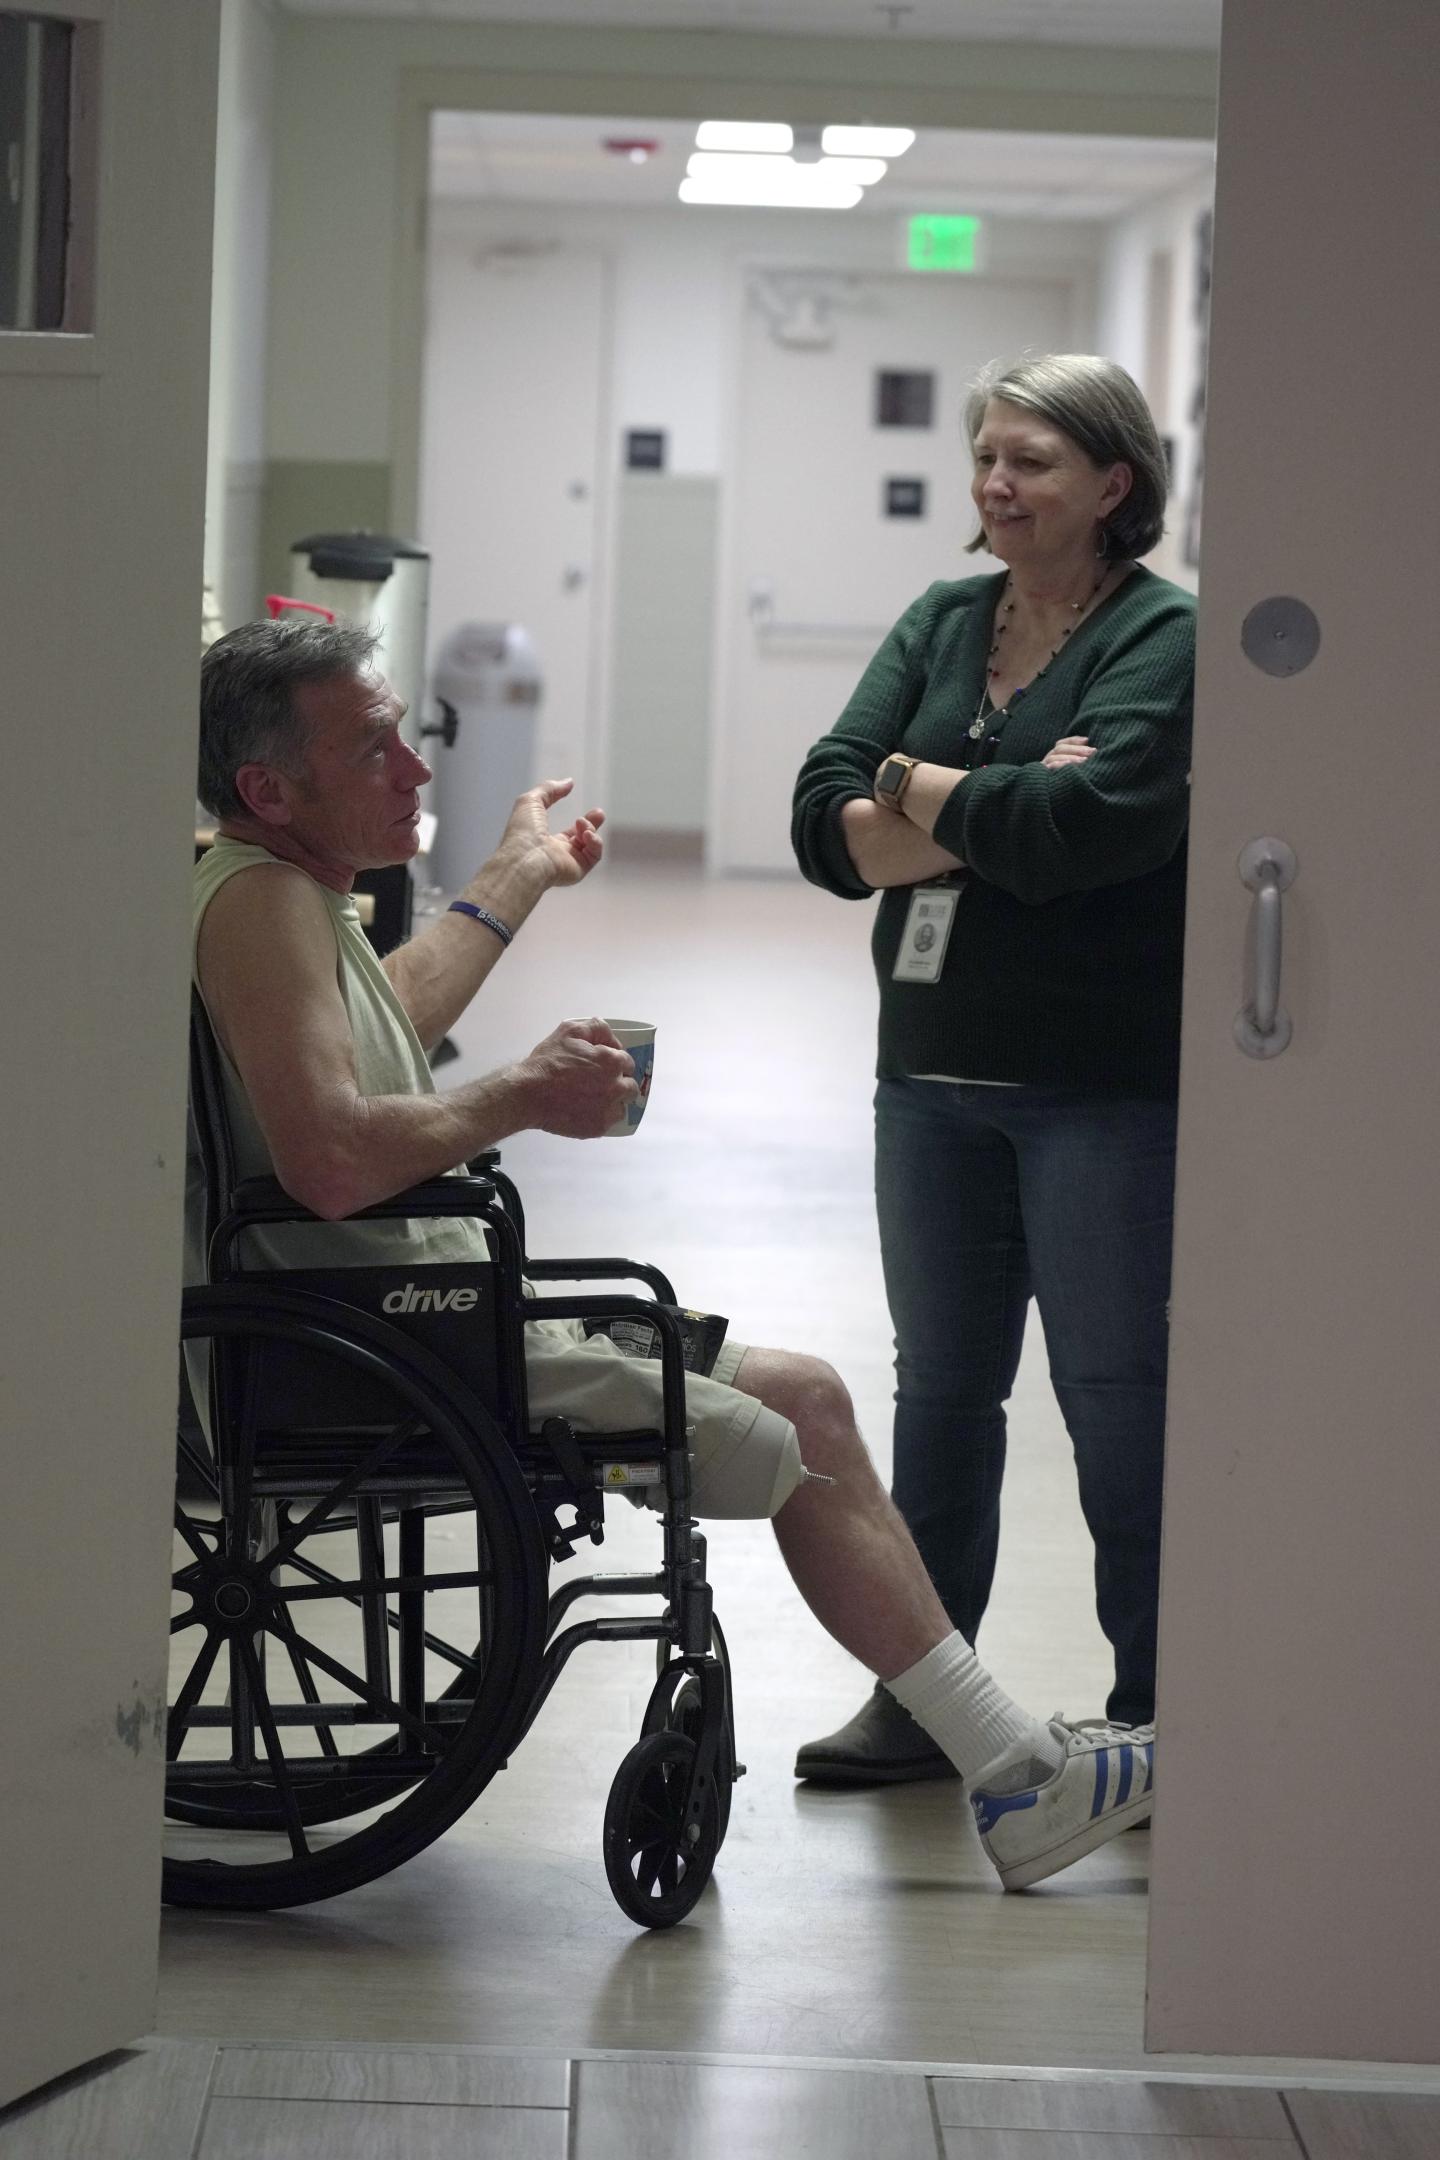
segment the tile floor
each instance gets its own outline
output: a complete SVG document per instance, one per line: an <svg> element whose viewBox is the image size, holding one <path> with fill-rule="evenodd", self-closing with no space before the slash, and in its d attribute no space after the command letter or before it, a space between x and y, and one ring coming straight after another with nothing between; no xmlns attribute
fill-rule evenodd
<svg viewBox="0 0 1440 2160"><path fill-rule="evenodd" d="M1440 2097L1278 2087L1017 2073L942 2075L914 2066L833 2066L601 2056L504 2055L477 2049L257 2047L157 2040L142 2044L0 2116L0 2160L331 2160L679 2160L1085 2160L1431 2160L1440 2146Z"/></svg>

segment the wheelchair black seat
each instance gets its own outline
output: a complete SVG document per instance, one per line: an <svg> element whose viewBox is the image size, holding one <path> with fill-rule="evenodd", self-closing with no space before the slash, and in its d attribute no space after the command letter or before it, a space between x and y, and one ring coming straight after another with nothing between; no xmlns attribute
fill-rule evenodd
<svg viewBox="0 0 1440 2160"><path fill-rule="evenodd" d="M417 1269L374 1268L285 1270L284 1290L314 1295L383 1321L430 1352L494 1414L500 1401L496 1272L492 1263L448 1263ZM367 1403L374 1396L373 1380L354 1367L337 1372L332 1361L318 1359L304 1344L276 1342L265 1346L260 1383L278 1427L297 1433L365 1423Z"/></svg>

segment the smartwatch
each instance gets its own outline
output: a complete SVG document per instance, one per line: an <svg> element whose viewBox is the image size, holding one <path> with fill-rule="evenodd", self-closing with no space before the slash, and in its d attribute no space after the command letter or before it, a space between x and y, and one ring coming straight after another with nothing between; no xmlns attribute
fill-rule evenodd
<svg viewBox="0 0 1440 2160"><path fill-rule="evenodd" d="M875 802L894 811L900 811L905 793L918 760L897 752L886 757L879 766L875 778L873 791Z"/></svg>

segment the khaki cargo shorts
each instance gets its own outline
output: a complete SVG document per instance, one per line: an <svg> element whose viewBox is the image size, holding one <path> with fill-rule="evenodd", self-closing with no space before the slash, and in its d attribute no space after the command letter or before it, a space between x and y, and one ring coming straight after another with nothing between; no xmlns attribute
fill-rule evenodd
<svg viewBox="0 0 1440 2160"><path fill-rule="evenodd" d="M693 1474L692 1502L696 1516L714 1518L763 1518L775 1515L804 1477L795 1429L787 1421L730 1384L745 1353L746 1345L727 1341L722 1347L710 1377L686 1373L686 1400ZM662 1422L661 1366L658 1359L628 1357L604 1334L585 1337L581 1321L543 1320L526 1323L526 1360L531 1424L537 1426L549 1416L564 1416L579 1433L660 1430Z"/></svg>

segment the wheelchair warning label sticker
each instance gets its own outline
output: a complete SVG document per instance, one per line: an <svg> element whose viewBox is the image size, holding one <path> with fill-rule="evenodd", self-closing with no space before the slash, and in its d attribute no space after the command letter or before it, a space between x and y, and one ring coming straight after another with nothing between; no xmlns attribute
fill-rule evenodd
<svg viewBox="0 0 1440 2160"><path fill-rule="evenodd" d="M661 1465L657 1463L630 1463L615 1462L600 1464L602 1485L616 1488L623 1488L658 1485L662 1475Z"/></svg>

